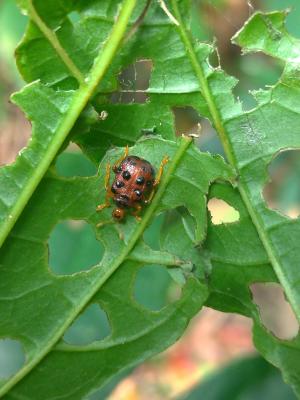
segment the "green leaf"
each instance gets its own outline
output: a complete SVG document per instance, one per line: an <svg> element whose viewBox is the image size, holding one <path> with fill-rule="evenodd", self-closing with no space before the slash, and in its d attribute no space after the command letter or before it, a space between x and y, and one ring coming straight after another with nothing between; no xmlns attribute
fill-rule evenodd
<svg viewBox="0 0 300 400"><path fill-rule="evenodd" d="M0 170L1 187L7 187L7 191L1 193L0 206L0 246L14 224L62 145L78 117L101 80L115 54L125 32L127 23L135 5L135 0L126 0L118 17L118 22L113 27L109 38L103 46L101 53L94 58L94 63L86 78L81 74L59 42L56 35L40 18L31 0L25 0L21 2L22 8L28 13L34 24L33 29L46 36L51 48L55 50L58 58L62 60L68 70L78 81L80 85L79 89L74 92L60 90L53 92L47 87L40 83L34 83L23 90L20 94L15 96L16 102L20 101L25 110L33 103L37 106L36 113L36 118L39 122L34 133L34 139L27 149L25 154L17 159L15 164ZM33 67L40 62L40 55L35 52L35 62L30 63ZM47 140L45 144L40 135L47 135ZM52 10L56 9L56 4L52 4ZM48 106L50 115L46 115Z"/></svg>
<svg viewBox="0 0 300 400"><path fill-rule="evenodd" d="M266 42L263 48L269 49L271 44L279 46L279 51L270 50L276 56L284 57L287 64L281 80L270 90L258 95L258 107L247 114L234 119L226 124L233 151L240 156L235 163L241 174L241 193L248 208L278 278L281 283L299 321L300 321L300 295L297 287L300 277L298 268L296 267L299 256L296 244L300 238L300 221L294 221L268 208L262 198L262 190L268 179L267 174L267 165L280 150L300 147L299 130L299 109L297 105L299 98L299 65L294 59L290 60L291 54L288 50L284 51L284 46L281 41L286 42L286 33L282 23L275 25L274 29L282 33L275 37L271 28L265 33ZM264 16L266 23L272 25L273 16L282 20L284 12ZM256 29L257 18L253 17L248 24L247 29ZM237 141L236 136L238 131L243 140ZM289 129L289 135L284 134L288 123ZM242 35L247 36L245 31Z"/></svg>
<svg viewBox="0 0 300 400"><path fill-rule="evenodd" d="M26 364L3 388L3 392L31 370L31 374L19 383L11 392L32 398L36 396L44 397L44 393L48 392L48 398L54 398L70 385L70 398L80 398L120 371L163 349L179 337L188 321L201 306L208 295L206 287L190 275L184 288L181 299L157 313L149 312L140 308L132 298L131 291L137 268L146 263L173 264L179 266L190 262L188 257L182 260L156 251L147 250L146 258L140 241L144 230L155 213L181 205L183 200L174 188L192 191L194 195L184 205L193 212L196 202L202 202L204 211L205 197L211 181L218 178L225 179L231 177L231 171L222 160L199 152L188 139L181 139L178 144L157 138L148 138L138 143L131 151L148 159L157 167L165 154L170 155L170 161L158 190L152 202L147 208L140 224L129 218L124 226L106 225L95 230L105 249L105 253L98 265L87 271L71 276L52 276L47 267L47 240L51 231L59 221L69 219L83 219L94 225L110 218L110 210L105 211L97 216L95 211L97 202L105 197L104 188L98 193L104 178L106 160L118 159L123 150L108 153L99 167L100 177L63 179L51 174L39 187L1 251L3 285L1 289L1 331L3 335L12 335L22 342L27 357ZM107 313L111 324L112 336L105 341L78 348L62 344L51 353L52 348L78 313L91 302L98 302ZM184 165L194 163L210 172L197 175L197 179L190 182L189 172ZM195 238L202 239L204 232L203 217L196 209L195 216ZM72 391L74 380L84 372L94 379L87 384L82 383L76 392ZM10 320L10 311L7 307L7 298L14 299L15 306L14 321ZM100 366L101 362L107 362L109 356L117 360L106 373ZM50 391L49 382L60 379L65 385L53 385ZM37 391L32 383L36 378L40 383ZM70 361L75 355L80 359L79 364ZM40 223L32 224L32 215ZM57 299L54 303L49 304L48 298ZM24 296L26 296L26 315L24 311ZM125 331L130 315L132 321ZM108 280L118 268L118 273ZM20 285L13 285L17 278ZM57 369L56 365L61 365L63 370ZM68 362L74 366L67 368ZM120 350L117 343L122 343Z"/></svg>
<svg viewBox="0 0 300 400"><path fill-rule="evenodd" d="M244 26L233 38L232 41L242 47L244 52L258 51L262 51L266 54L283 60L283 61L292 63L294 62L299 63L299 58L300 54L299 49L300 41L288 33L285 26L285 23L288 12L273 12L264 14L264 13L259 12L253 15Z"/></svg>
<svg viewBox="0 0 300 400"><path fill-rule="evenodd" d="M267 181L267 165L281 149L300 148L299 133L299 66L294 56L291 63L289 52L284 50L286 34L281 23L272 28L272 16L266 14L262 18L252 17L246 26L245 30L241 31L236 40L240 37L243 43L248 43L254 37L254 48L261 47L285 58L287 64L281 79L275 87L268 90L259 92L257 96L258 106L249 112L243 113L234 102L228 79L221 73L204 63L197 53L198 46L194 44L183 21L176 0L171 0L173 14L178 22L178 29L199 84L200 96L198 109L202 110L202 96L206 100L210 118L216 129L223 144L228 161L236 170L239 177L237 188L240 197L255 229L251 228L255 235L254 243L260 243L263 249L257 254L254 248L250 265L264 265L268 267L256 271L248 265L244 272L238 275L236 267L231 276L231 281L223 280L226 249L231 252L231 257L236 257L236 252L224 235L218 234L210 251L215 252L218 247L223 249L212 272L217 273L216 265L220 267L220 274L210 281L216 288L211 304L215 307L228 311L237 311L246 315L251 315L259 326L259 318L250 297L248 286L250 282L272 280L272 276L268 263L271 264L277 278L281 284L299 322L300 320L300 300L298 286L300 278L298 265L299 261L298 243L300 238L299 220L292 220L267 207L262 197L263 188ZM300 387L299 380L294 372L297 368L298 339L290 343L294 350L294 357L288 356L286 343L268 336L267 330L263 330L265 334L264 339L256 340L256 345L269 360L282 369L285 378L299 394ZM247 261L244 257L248 252L249 241L242 241L243 236L237 236L242 263ZM268 343L273 340L282 349L282 353L277 352L278 358L272 351L267 352L263 344L264 340ZM226 93L228 109L219 101ZM266 30L261 29L261 19L267 26ZM256 29L258 29L263 38L257 39ZM256 256L265 253L261 259L255 261ZM272 34L281 27L280 35ZM208 244L212 239L208 231ZM291 41L292 48L296 41ZM275 52L276 46L281 50ZM289 133L285 134L288 125ZM222 237L222 247L219 241ZM234 283L234 288L230 289Z"/></svg>
<svg viewBox="0 0 300 400"><path fill-rule="evenodd" d="M189 257L195 265L199 266L209 277L208 281L210 294L206 302L208 306L224 312L237 313L252 318L254 323L253 335L256 347L268 361L281 369L285 380L292 386L296 393L299 393L299 377L297 355L300 349L298 337L291 341L279 340L263 326L257 306L253 301L250 289L251 284L259 282L277 282L276 276L268 262L268 257L257 235L255 228L238 192L229 185L221 184L213 184L210 193L210 197L224 200L239 212L239 222L216 225L209 221L207 239L201 253L195 249L191 250L191 239L182 222L182 215L172 213L166 222L162 234L162 248L182 258L186 257L189 250Z"/></svg>
<svg viewBox="0 0 300 400"><path fill-rule="evenodd" d="M238 193L228 186L217 185L212 188L210 196L223 199L240 212L239 223L215 225L211 223L208 232L207 250L210 254L212 269L210 284L211 294L207 304L223 311L239 313L250 317L255 321L253 332L255 345L265 358L282 370L284 378L294 389L298 394L300 385L298 369L297 354L300 350L298 337L291 341L279 340L263 326L256 306L253 302L250 290L250 285L259 282L276 282L276 277L268 261L268 256L258 238L248 213ZM216 246L217 241L222 245ZM240 246L234 246L238 242Z"/></svg>
<svg viewBox="0 0 300 400"><path fill-rule="evenodd" d="M19 5L31 19L23 40L17 51L17 62L22 75L29 85L12 98L34 123L32 140L13 165L1 169L0 236L1 250L0 279L0 336L20 341L25 353L25 364L15 375L1 382L0 397L31 399L80 399L99 388L116 375L164 349L180 337L189 321L204 303L222 311L239 313L253 318L255 344L265 358L280 368L286 380L300 393L298 358L299 336L292 341L280 341L264 328L250 294L249 285L255 282L280 282L296 314L300 320L299 273L298 268L299 221L293 221L267 208L262 198L263 187L267 180L267 165L280 149L299 147L299 67L296 57L297 41L291 41L284 30L281 14L253 16L239 36L247 49L262 50L287 62L283 77L274 88L257 93L258 106L246 114L231 93L236 81L208 63L214 47L194 41L189 32L189 1L168 1L169 12L165 13L158 2L153 2L142 22L137 18L148 8L148 2L131 0L73 1L18 0ZM96 214L96 206L105 200L104 183L106 164L113 163L122 155L125 144L130 144L130 152L149 160L157 171L164 156L170 158L151 204L144 208L140 223L129 215L123 224L112 223L111 209ZM104 249L103 257L91 268L72 275L56 275L49 269L47 244L52 231L60 223L67 220L83 220L91 226ZM139 268L153 263L170 268L170 275L183 286L181 298L156 312L145 309L134 299L133 288ZM211 120L223 144L228 164L221 157L199 152L189 137L175 138L172 106L191 106ZM110 337L83 346L67 345L63 338L68 328L92 303L100 306L107 313L111 330ZM113 104L111 95L116 91L123 92L116 76L129 65L141 59L151 60L152 66L147 101L143 104ZM55 170L54 160L70 141L74 141L99 169L97 176L62 178ZM206 200L211 184L216 182L210 194L226 201L240 213L239 222L214 227L206 217ZM167 215L160 235L160 248L144 242L144 231L159 214ZM134 30L139 20L138 35L125 36L127 24ZM293 49L291 62L287 44L289 40ZM265 40L257 40L256 28ZM289 125L290 135L283 134ZM260 20L267 22L267 30Z"/></svg>
<svg viewBox="0 0 300 400"><path fill-rule="evenodd" d="M95 121L92 125L88 124L88 133L82 133L82 126L87 128L85 123L74 128L73 133L73 139L87 156L95 163L99 163L108 149L112 146L124 146L134 144L137 140L150 132L161 136L167 139L174 139L173 120L173 115L169 106L163 104L158 100L143 104L96 104L95 108L99 114L104 111L108 114L104 121Z"/></svg>
<svg viewBox="0 0 300 400"><path fill-rule="evenodd" d="M13 98L33 123L33 136L31 142L14 164L1 170L3 187L8 187L2 202L8 198L10 202L3 209L2 238L6 236L21 212L19 220L1 248L1 316L0 329L2 337L13 337L21 343L26 357L25 364L17 373L2 383L1 395L29 398L55 398L62 396L72 399L81 398L105 383L116 374L161 351L178 339L191 318L200 309L208 294L203 271L200 266L195 277L192 272L193 264L188 252L184 260L171 253L146 246L143 241L143 232L155 216L178 207L185 207L191 217L190 232L194 245L204 239L206 227L206 196L212 181L233 179L232 171L221 158L199 152L191 142L191 138L175 139L173 131L173 114L169 108L179 100L163 98L153 95L151 103L140 105L112 105L98 102L98 97L81 113L96 88L111 87L111 74L107 75L101 87L99 83L121 40L135 1L125 0L116 24L113 19L121 2L111 1L96 3L51 3L27 0L20 3L31 19L24 39L17 52L18 64L24 78L31 83ZM129 150L148 160L158 169L162 159L167 155L170 159L151 204L144 211L140 224L129 216L124 224L111 224L111 215L108 209L97 215L95 206L105 198L104 181L106 163L117 161L124 149L106 150L112 145L134 144L146 129L156 134L140 141ZM93 226L97 238L104 247L104 255L94 267L73 275L55 275L49 270L47 244L50 234L58 223L68 220L83 220ZM154 263L177 269L173 274L183 286L181 298L156 313L142 308L133 297L133 288L138 268ZM61 339L72 322L91 304L99 304L107 314L112 332L108 338L83 346L68 345ZM100 160L99 175L90 177L61 178L52 167L44 179L40 180L56 155L63 149L72 137L94 162ZM132 43L128 42L110 72L119 70L121 65L135 59L137 53L128 51ZM153 10L159 24L163 26L168 19L159 7L155 6ZM77 11L80 19L70 31L69 13ZM105 44L99 48L99 31L105 36L112 31ZM97 120L97 113L105 110L106 120ZM8 300L14 305L14 319L11 321L11 310L7 305ZM158 27L154 24L146 35L153 35ZM4 221L9 212L13 219L9 224ZM87 32L95 32L94 38L87 39ZM162 66L156 70L162 80ZM180 279L180 269L185 272ZM185 192L191 194L187 200Z"/></svg>

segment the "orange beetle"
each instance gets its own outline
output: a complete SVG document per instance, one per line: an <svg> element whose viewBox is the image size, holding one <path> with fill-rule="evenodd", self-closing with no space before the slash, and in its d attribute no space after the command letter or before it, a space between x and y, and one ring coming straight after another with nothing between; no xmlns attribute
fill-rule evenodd
<svg viewBox="0 0 300 400"><path fill-rule="evenodd" d="M98 206L96 210L100 211L110 206L110 199L113 199L116 206L112 213L113 218L118 221L123 220L128 210L134 210L130 213L135 216L138 220L140 219L139 215L144 205L148 204L151 200L154 194L155 187L159 184L163 171L164 166L168 161L168 157L164 157L162 161L156 179L155 176L155 171L150 162L137 156L128 155L128 146L126 146L124 155L114 164L112 169L115 174L115 178L111 186L109 186L111 164L106 165L105 188L107 193L106 196L105 203Z"/></svg>

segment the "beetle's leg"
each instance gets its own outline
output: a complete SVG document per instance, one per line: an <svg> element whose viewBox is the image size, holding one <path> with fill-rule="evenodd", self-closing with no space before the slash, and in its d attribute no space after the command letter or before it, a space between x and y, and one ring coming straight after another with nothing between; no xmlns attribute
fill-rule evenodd
<svg viewBox="0 0 300 400"><path fill-rule="evenodd" d="M117 169L118 167L122 162L128 155L129 149L128 145L126 145L124 153L114 164L112 169L113 169L114 172L117 172Z"/></svg>
<svg viewBox="0 0 300 400"><path fill-rule="evenodd" d="M105 184L106 195L105 199L105 203L101 204L97 206L96 211L100 211L110 206L110 200L113 196L112 192L111 192L109 184L110 178L110 163L107 163L106 167Z"/></svg>
<svg viewBox="0 0 300 400"><path fill-rule="evenodd" d="M162 175L164 167L168 162L169 161L169 157L167 156L165 156L161 162L157 176L153 184L153 188L149 196L144 202L146 204L152 203L151 202L155 193L155 188L160 182Z"/></svg>
<svg viewBox="0 0 300 400"><path fill-rule="evenodd" d="M144 199L144 204L146 204L146 205L150 203L151 203L152 200L155 193L155 188L153 188L149 196L145 201Z"/></svg>
<svg viewBox="0 0 300 400"><path fill-rule="evenodd" d="M100 223L96 224L96 228L101 228L103 226L111 224L114 224L115 221L112 219L110 220L106 220L108 221L98 222Z"/></svg>
<svg viewBox="0 0 300 400"><path fill-rule="evenodd" d="M135 203L133 207L136 208L134 209L136 210L131 213L134 217L135 215L136 220L139 221L141 220L141 217L139 215L142 209L142 206L140 204L136 203Z"/></svg>
<svg viewBox="0 0 300 400"><path fill-rule="evenodd" d="M161 162L158 172L158 173L155 180L153 185L154 187L158 185L160 182L162 175L164 167L168 162L169 161L169 157L167 156L165 156ZM153 195L151 192L152 196L150 194L151 200L153 196Z"/></svg>
<svg viewBox="0 0 300 400"><path fill-rule="evenodd" d="M110 173L110 163L107 163L106 168L105 183L105 188L107 192L110 188L109 189Z"/></svg>

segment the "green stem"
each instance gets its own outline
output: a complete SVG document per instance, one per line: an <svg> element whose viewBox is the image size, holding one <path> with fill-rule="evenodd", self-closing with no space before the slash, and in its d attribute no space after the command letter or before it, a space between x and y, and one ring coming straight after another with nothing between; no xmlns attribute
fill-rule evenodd
<svg viewBox="0 0 300 400"><path fill-rule="evenodd" d="M80 84L84 83L84 76L73 62L65 50L61 45L55 33L50 29L48 27L40 17L37 12L32 2L32 0L28 0L28 13L31 20L36 24L55 50L69 70L71 74L75 77Z"/></svg>
<svg viewBox="0 0 300 400"><path fill-rule="evenodd" d="M146 253L137 255L132 253L126 258L129 260L144 264L149 264L162 265L170 267L179 267L187 263L187 262L182 260L171 254L166 252L162 252L156 251L158 252L150 252L150 254Z"/></svg>
<svg viewBox="0 0 300 400"><path fill-rule="evenodd" d="M94 65L88 76L76 92L68 112L66 113L51 142L44 157L35 170L22 191L10 212L9 217L5 220L1 226L0 235L0 248L38 185L64 142L73 126L97 87L101 81L106 71L114 57L123 39L129 19L135 6L137 0L125 0L118 18L106 43L105 43L101 53L97 57Z"/></svg>
<svg viewBox="0 0 300 400"><path fill-rule="evenodd" d="M226 132L223 126L219 111L215 104L211 91L203 70L199 62L188 33L186 29L183 21L177 4L177 0L171 0L172 6L174 11L174 15L179 24L178 29L181 36L183 42L186 48L191 63L193 67L199 82L202 94L208 106L213 122L222 142L224 146L224 150L227 158L232 165L235 166L235 161L234 157L232 153L231 146L227 137Z"/></svg>
<svg viewBox="0 0 300 400"><path fill-rule="evenodd" d="M236 168L237 163L234 156L232 146L228 138L228 135L223 125L221 117L203 70L199 62L191 40L183 22L177 3L177 0L171 0L174 14L175 17L179 23L178 29L183 42L186 48L188 56L193 67L199 82L202 94L206 101L214 124L224 148L225 153L230 164L235 168ZM263 222L253 206L247 189L246 185L239 181L237 186L244 203L255 226L261 241L264 247L275 272L285 291L287 297L292 307L299 322L300 322L300 308L293 294L293 289L286 278L275 250L272 245L264 226Z"/></svg>
<svg viewBox="0 0 300 400"><path fill-rule="evenodd" d="M264 227L263 222L253 206L250 197L247 192L247 189L244 184L240 183L239 182L238 187L241 196L246 206L250 216L254 224L268 256L274 270L277 276L279 281L284 289L287 298L292 308L299 323L300 323L300 307L293 293L294 290L291 286L289 281L287 280L281 265L280 261L278 260L276 252L272 244L269 239L268 235Z"/></svg>
<svg viewBox="0 0 300 400"><path fill-rule="evenodd" d="M93 268L100 267L100 271L101 275L99 279L95 280L94 284L86 295L81 298L77 306L73 310L69 316L59 329L55 333L51 339L38 355L38 356L30 361L11 378L0 390L0 397L2 396L33 369L48 353L58 341L77 316L110 277L123 263L141 237L144 231L152 218L171 179L172 174L174 173L180 160L191 143L192 139L188 137L183 137L174 156L169 164L168 168L161 181L158 189L151 203L148 207L141 221L130 238L127 244L123 249L116 257L111 264L106 266L99 264Z"/></svg>

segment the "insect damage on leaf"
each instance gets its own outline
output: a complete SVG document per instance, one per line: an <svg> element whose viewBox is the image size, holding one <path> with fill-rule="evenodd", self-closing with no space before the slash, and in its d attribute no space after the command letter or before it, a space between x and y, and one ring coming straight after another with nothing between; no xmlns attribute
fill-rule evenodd
<svg viewBox="0 0 300 400"><path fill-rule="evenodd" d="M204 304L228 312L237 312L253 319L255 344L262 354L281 369L287 380L299 394L298 337L289 343L273 337L264 327L248 288L255 282L280 282L299 318L298 269L299 220L291 221L266 208L261 195L266 179L267 165L278 150L299 147L299 77L296 51L298 42L284 32L281 14L253 16L235 39L246 48L260 50L286 61L287 66L279 83L259 97L257 107L245 114L231 92L237 80L210 66L209 58L214 47L193 41L188 31L190 3L170 0L170 11L179 24L174 24L155 1L139 26L138 34L124 42L127 27L133 26L143 11L146 1L125 0L77 1L20 0L19 5L30 17L29 26L16 54L18 67L28 85L12 98L24 111L33 124L33 140L13 166L0 169L1 196L0 203L0 235L2 243L0 269L0 333L3 338L14 338L24 350L25 362L15 374L0 381L0 395L26 399L45 398L81 399L105 383L120 371L133 366L168 347L181 336L190 320ZM61 273L51 270L48 250L49 238L62 221L84 221L100 243L103 251L94 265ZM97 215L96 206L107 197L104 185L106 165L116 163L116 178L111 191L128 196L127 182L135 181L129 196L134 194L133 203L118 201L120 210L136 204L139 196L149 199L144 186L155 178L151 171L139 173L146 160L157 169L167 154L169 162L150 202L143 210L140 222L128 217L122 224L104 224L111 216L107 208ZM202 117L209 118L220 135L230 166L222 157L200 152L190 138L177 138L174 132L174 116L171 109L193 107ZM180 296L164 307L141 307L135 299L135 291L141 270L159 264L180 284ZM113 94L119 90L118 73L137 60L149 60L152 65L146 103L117 104ZM69 140L73 140L97 167L100 161L98 176L62 178L50 165ZM100 307L107 316L112 331L103 339L96 335L88 342L66 339L92 306ZM240 214L234 223L213 225L207 215L207 196L223 200ZM144 241L144 232L160 214L164 218L163 228L154 230L159 240L156 246ZM127 144L139 159L131 172L129 158L118 162Z"/></svg>

